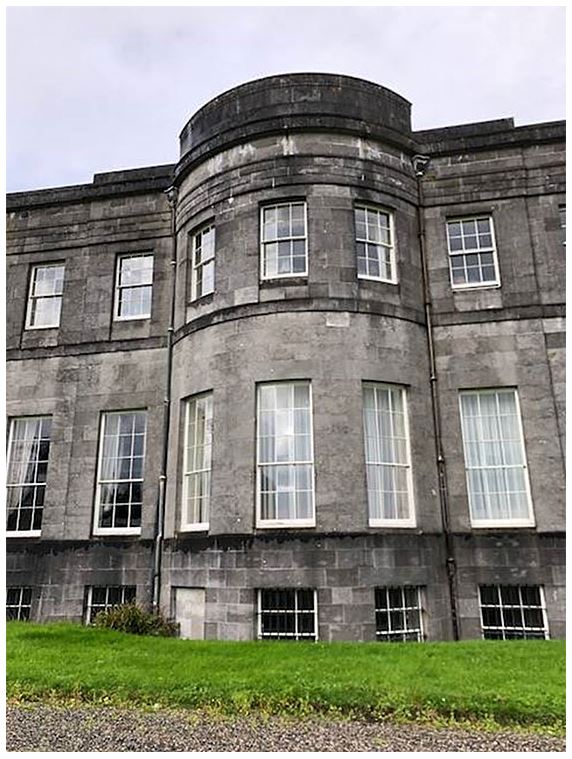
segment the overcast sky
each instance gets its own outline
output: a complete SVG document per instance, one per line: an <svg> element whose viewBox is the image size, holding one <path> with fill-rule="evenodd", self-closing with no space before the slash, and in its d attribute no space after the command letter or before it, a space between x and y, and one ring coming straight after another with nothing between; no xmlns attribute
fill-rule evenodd
<svg viewBox="0 0 572 759"><path fill-rule="evenodd" d="M561 119L565 116L564 93L565 9L558 7L269 7L9 7L7 18L7 191L89 182L95 172L175 162L178 157L178 135L189 116L212 97L237 84L271 74L305 71L340 73L365 78L393 89L413 104L413 127L421 129L513 116L517 125Z"/></svg>

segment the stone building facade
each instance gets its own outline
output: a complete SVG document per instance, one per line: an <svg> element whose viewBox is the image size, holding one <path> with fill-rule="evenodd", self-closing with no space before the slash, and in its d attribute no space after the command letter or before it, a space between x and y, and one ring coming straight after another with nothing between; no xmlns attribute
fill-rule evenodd
<svg viewBox="0 0 572 759"><path fill-rule="evenodd" d="M342 76L297 73L254 81L224 93L197 111L182 131L178 164L98 174L89 184L8 195L8 613L12 618L91 620L99 608L133 598L178 619L184 636L229 639L265 637L378 640L564 636L564 122L515 127L511 119L412 132L409 102L377 84Z"/></svg>

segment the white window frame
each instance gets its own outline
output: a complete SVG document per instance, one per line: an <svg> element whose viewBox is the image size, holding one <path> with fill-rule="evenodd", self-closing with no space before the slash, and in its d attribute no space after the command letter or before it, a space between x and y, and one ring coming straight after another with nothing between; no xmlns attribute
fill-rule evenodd
<svg viewBox="0 0 572 759"><path fill-rule="evenodd" d="M180 529L182 532L197 531L208 531L209 527L209 519L199 522L190 522L184 518L187 511L189 481L192 475L207 472L210 474L209 485L209 495L208 504L206 509L207 515L210 519L210 511L212 491L212 432L214 407L212 390L188 398L185 402L184 425L184 440L182 476L183 476L182 490L181 519ZM210 420L211 428L211 448L210 465L208 469L194 470L187 471L186 463L189 444L189 427L191 404L196 403L198 400L210 398L211 410Z"/></svg>
<svg viewBox="0 0 572 759"><path fill-rule="evenodd" d="M12 456L12 448L15 424L19 421L28 421L50 419L53 426L53 417L50 415L41 415L28 417L24 416L18 417L14 417L10 418L8 445L8 456L6 472L6 484L7 492L10 488L17 487L23 487L33 485L43 485L44 491L44 500L47 488L47 473L45 483L31 483L27 482L19 483L8 483L9 468ZM6 537L39 537L41 534L41 526L40 529L20 530L10 530L6 529ZM52 440L52 432L50 432L50 437L49 444L51 450ZM45 507L45 499L42 508L42 520ZM49 462L50 450L48 453L48 470L49 468Z"/></svg>
<svg viewBox="0 0 572 759"><path fill-rule="evenodd" d="M147 409L127 409L123 410L106 411L101 413L99 434L99 438L97 469L97 478L94 513L93 528L93 536L116 535L141 535L141 527L99 527L99 521L101 510L101 492L103 484L122 482L140 482L142 490L142 512L143 506L144 466L147 453L147 440L148 428ZM124 415L144 412L146 416L145 438L143 454L143 477L126 480L110 480L102 481L101 477L103 462L104 436L106 419L110 416Z"/></svg>
<svg viewBox="0 0 572 759"><path fill-rule="evenodd" d="M216 244L216 230L214 222L209 222L198 228L191 236L191 249L192 253L191 268L191 301L197 301L206 296L215 292ZM213 249L212 256L207 259L202 259L200 263L196 262L197 242L198 235L203 235L212 229L213 231ZM212 261L213 263L213 280L212 289L203 291L198 294L197 287L198 280L197 275L198 270L203 268Z"/></svg>
<svg viewBox="0 0 572 759"><path fill-rule="evenodd" d="M527 628L524 624L524 609L538 609L542 612L543 623L544 639L550 639L550 634L546 610L546 605L544 589L543 585L512 585L510 586L518 589L520 602L518 606L514 604L503 604L501 597L501 588L506 587L511 584L491 583L487 583L478 586L478 595L481 629L483 640L487 630L498 630L503 632L503 640L510 640L504 637L504 632L512 630L535 630L539 632L540 628ZM505 626L503 608L520 608L524 626L517 628ZM523 605L521 587L533 587L539 590L540 606ZM483 608L498 608L500 612L502 621L500 626L485 625L483 617ZM499 598L499 605L483 604L481 598L481 587L492 586L496 588ZM525 639L524 635L521 639Z"/></svg>
<svg viewBox="0 0 572 759"><path fill-rule="evenodd" d="M316 588L279 588L274 587L270 588L261 588L257 589L257 640L272 640L319 641L318 614L318 592ZM291 635L278 636L278 635L263 635L262 630L262 593L265 591L287 591L294 592L294 610L281 613L293 614L295 622L295 633ZM314 637L304 635L299 638L298 625L298 591L313 591Z"/></svg>
<svg viewBox="0 0 572 759"><path fill-rule="evenodd" d="M459 391L459 410L461 426L461 435L465 468L465 478L468 501L470 521L472 527L485 529L511 527L535 527L535 521L526 451L525 447L522 417L518 392L516 388L508 387L499 387L497 388L473 389ZM467 462L466 443L463 428L463 417L462 396L478 394L485 395L495 395L500 392L509 392L514 392L515 406L523 461L523 465L493 465L480 467L468 466ZM477 519L473 518L472 499L469 476L469 471L477 468L490 469L506 469L508 466L516 467L522 466L524 473L524 480L528 509L528 517L524 519Z"/></svg>
<svg viewBox="0 0 572 759"><path fill-rule="evenodd" d="M105 611L127 603L132 603L136 602L137 593L137 589L136 585L126 585L87 586L86 604L85 611L84 623L88 625L92 624L94 620L92 619L93 613L93 592L94 588L104 588L106 592L106 603L102 608L100 604L96 605L101 608L97 611ZM109 603L109 591L112 589L121 589L122 600L117 604ZM133 599L129 601L125 601L125 596L128 589L134 591Z"/></svg>
<svg viewBox="0 0 572 759"><path fill-rule="evenodd" d="M371 281L382 282L390 284L398 284L396 256L396 243L395 234L394 215L393 211L383 207L379 207L370 204L356 203L354 207L354 225L356 249L356 271L358 279ZM376 277L369 275L359 273L357 261L357 242L367 245L374 245L380 248L384 248L389 249L390 265L392 276L388 278L380 276ZM368 226L367 217L367 211L379 214L384 214L388 216L389 221L390 245L358 237L356 219L356 212L358 209L366 211L366 230ZM382 268L380 264L380 273Z"/></svg>
<svg viewBox="0 0 572 759"><path fill-rule="evenodd" d="M376 628L376 640L380 642L422 642L425 640L424 621L424 590L423 586L413 585L390 585L386 586L379 586L374 589L374 602L376 592L385 592L387 603L387 609L378 606L375 602L375 608L376 618L375 622ZM405 611L412 610L418 611L419 619L419 628L408 628ZM391 611L403 613L404 624L402 628L395 630L391 629ZM382 631L377 628L377 612L387 613L389 627L388 631ZM389 591L396 590L400 591L403 604L400 606L390 606L389 601ZM405 606L405 589L411 589L416 592L417 606ZM399 641L391 640L392 635L399 636L405 636L409 634L417 634L417 641L409 641L405 640Z"/></svg>
<svg viewBox="0 0 572 759"><path fill-rule="evenodd" d="M31 273L28 294L25 329L28 330L54 329L59 328L61 321L61 311L63 300L63 287L65 279L65 262L60 261L33 265ZM62 293L47 295L35 295L36 277L37 271L41 269L47 269L50 268L62 268L64 271L62 282ZM56 322L47 324L36 324L32 323L33 307L35 300L48 299L58 299L60 303L60 308L58 314L58 318Z"/></svg>
<svg viewBox="0 0 572 759"><path fill-rule="evenodd" d="M118 254L116 262L115 289L114 298L114 321L125 321L146 320L151 318L152 309L153 289L155 270L155 262L153 252L137 252L131 253ZM120 285L122 261L133 258L151 258L153 265L151 271L151 283L126 285ZM120 313L121 301L121 291L129 289L144 288L151 288L151 298L150 302L149 313L145 314L129 315L123 315Z"/></svg>
<svg viewBox="0 0 572 759"><path fill-rule="evenodd" d="M416 519L410 436L410 424L408 408L408 390L405 386L382 382L366 381L362 383L362 421L364 441L364 458L366 466L366 484L368 515L368 523L370 527L398 527L411 528L416 526ZM366 411L364 393L365 388L380 389L386 389L401 392L403 406L406 443L406 452L408 460L406 464L396 464L392 462L369 462L367 458L366 427L365 415ZM409 517L402 519L372 518L370 512L370 493L367 472L367 465L392 466L401 467L407 470L408 501ZM377 417L377 394L374 394L376 406L376 428L379 440L380 432Z"/></svg>
<svg viewBox="0 0 572 759"><path fill-rule="evenodd" d="M308 209L306 200L292 200L283 202L263 204L260 208L260 281L272 281L278 279L307 278L309 265L308 222ZM297 240L303 240L305 243L305 269L301 272L296 272L278 273L269 276L265 273L266 267L266 250L265 246L269 244ZM304 213L304 235L298 235L270 240L264 240L264 214L267 210L293 206L294 205L303 205Z"/></svg>
<svg viewBox="0 0 572 759"><path fill-rule="evenodd" d="M313 398L311 381L301 380L287 380L275 382L261 382L256 385L256 528L316 527L315 484L314 426L313 421ZM303 461L276 462L272 464L260 464L259 459L260 431L260 412L259 389L265 386L274 386L276 385L307 385L309 394L309 406L308 410L310 421L310 449L311 461ZM293 519L287 520L281 519L271 520L261 518L262 502L261 481L263 468L269 466L288 466L290 465L311 465L312 469L311 479L312 485L311 497L312 517L307 519Z"/></svg>
<svg viewBox="0 0 572 759"><path fill-rule="evenodd" d="M501 285L499 264L494 223L492 214L488 213L484 213L450 218L446 219L446 229L449 270L451 286L452 290L464 290L490 288L499 288ZM492 253L495 275L495 279L482 282L460 283L454 283L452 262L453 258L461 256L476 255L482 253ZM486 219L489 223L492 247L488 248L463 249L455 251L451 250L449 227L450 224L471 221L477 222Z"/></svg>
<svg viewBox="0 0 572 759"><path fill-rule="evenodd" d="M33 599L33 587L29 586L6 586L6 610L11 609L17 609L17 617L10 620L11 621L30 621ZM17 604L8 604L8 592L14 590L18 591L18 600ZM29 603L23 604L23 596L25 591L29 591L30 595L30 599ZM26 617L22 618L22 609L27 609L28 613Z"/></svg>

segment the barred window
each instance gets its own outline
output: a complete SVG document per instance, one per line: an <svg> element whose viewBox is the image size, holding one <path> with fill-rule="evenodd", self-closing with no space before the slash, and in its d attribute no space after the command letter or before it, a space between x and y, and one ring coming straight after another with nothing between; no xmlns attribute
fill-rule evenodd
<svg viewBox="0 0 572 759"><path fill-rule="evenodd" d="M192 268L191 299L195 300L214 291L215 259L215 229L214 225L207 225L200 230L193 236L192 249Z"/></svg>
<svg viewBox="0 0 572 759"><path fill-rule="evenodd" d="M151 313L153 271L153 254L148 254L119 255L117 269L116 296L115 318L119 320L140 319L150 317Z"/></svg>
<svg viewBox="0 0 572 759"><path fill-rule="evenodd" d="M32 591L32 587L7 587L6 592L6 621L13 620L29 620L31 612Z"/></svg>
<svg viewBox="0 0 572 759"><path fill-rule="evenodd" d="M318 639L317 606L316 591L312 589L263 589L258 591L258 620L259 624L258 635L260 639L312 640Z"/></svg>
<svg viewBox="0 0 572 759"><path fill-rule="evenodd" d="M468 493L472 525L477 526L493 526L503 523L519 526L529 526L534 524L529 486L527 467L517 394L514 388L493 390L467 391L460 394L462 429Z"/></svg>
<svg viewBox="0 0 572 759"><path fill-rule="evenodd" d="M397 283L393 223L393 217L391 213L370 207L360 206L354 209L356 238L357 268L358 278Z"/></svg>
<svg viewBox="0 0 572 759"><path fill-rule="evenodd" d="M377 383L364 383L363 394L364 429L369 515L370 524L374 526L389 523L397 523L412 526L414 522L412 491L412 479L405 388Z"/></svg>
<svg viewBox="0 0 572 759"><path fill-rule="evenodd" d="M185 447L184 455L182 529L208 529L211 485L212 419L213 415L212 392L190 399L186 404Z"/></svg>
<svg viewBox="0 0 572 759"><path fill-rule="evenodd" d="M378 640L394 642L423 641L422 609L421 600L421 587L405 586L403 587L384 587L375 589L376 636Z"/></svg>
<svg viewBox="0 0 572 759"><path fill-rule="evenodd" d="M47 477L51 430L51 416L42 417L25 417L12 419L10 425L7 476L7 532L31 535L40 535Z"/></svg>
<svg viewBox="0 0 572 759"><path fill-rule="evenodd" d="M469 288L481 286L500 285L497 256L492 218L488 216L455 220L447 223L447 231L451 276L452 288Z"/></svg>
<svg viewBox="0 0 572 759"><path fill-rule="evenodd" d="M258 526L277 526L293 524L311 527L314 523L314 477L311 400L310 382L294 382L290 383L264 384L258 387L257 439L257 486Z"/></svg>
<svg viewBox="0 0 572 759"><path fill-rule="evenodd" d="M31 273L26 322L26 329L52 328L59 327L60 321L65 265L60 263L34 266Z"/></svg>
<svg viewBox="0 0 572 759"><path fill-rule="evenodd" d="M545 639L549 637L543 588L539 586L484 585L479 587L480 604L483 638L488 639Z"/></svg>
<svg viewBox="0 0 572 759"><path fill-rule="evenodd" d="M103 413L102 417L98 469L94 533L99 534L119 533L128 534L139 534L141 525L142 495L144 476L145 442L146 434L146 415L145 411Z"/></svg>
<svg viewBox="0 0 572 759"><path fill-rule="evenodd" d="M261 276L263 280L275 278L307 275L307 241L306 202L291 202L270 206L266 206L261 209Z"/></svg>
<svg viewBox="0 0 572 759"><path fill-rule="evenodd" d="M96 617L99 613L120 605L135 602L136 598L136 586L120 585L122 586L87 586L86 591L85 620L86 624L90 624L94 622Z"/></svg>

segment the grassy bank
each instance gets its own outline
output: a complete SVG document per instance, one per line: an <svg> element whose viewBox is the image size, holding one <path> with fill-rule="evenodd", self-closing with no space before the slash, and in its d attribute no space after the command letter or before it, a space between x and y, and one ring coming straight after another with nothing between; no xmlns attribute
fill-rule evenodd
<svg viewBox="0 0 572 759"><path fill-rule="evenodd" d="M12 622L7 625L7 698L20 701L65 700L146 706L151 705L212 709L225 714L247 713L252 710L293 715L336 713L355 717L437 721L446 720L564 730L564 643L557 641L472 641L459 643L387 644L189 641L142 637L66 624L44 625Z"/></svg>

